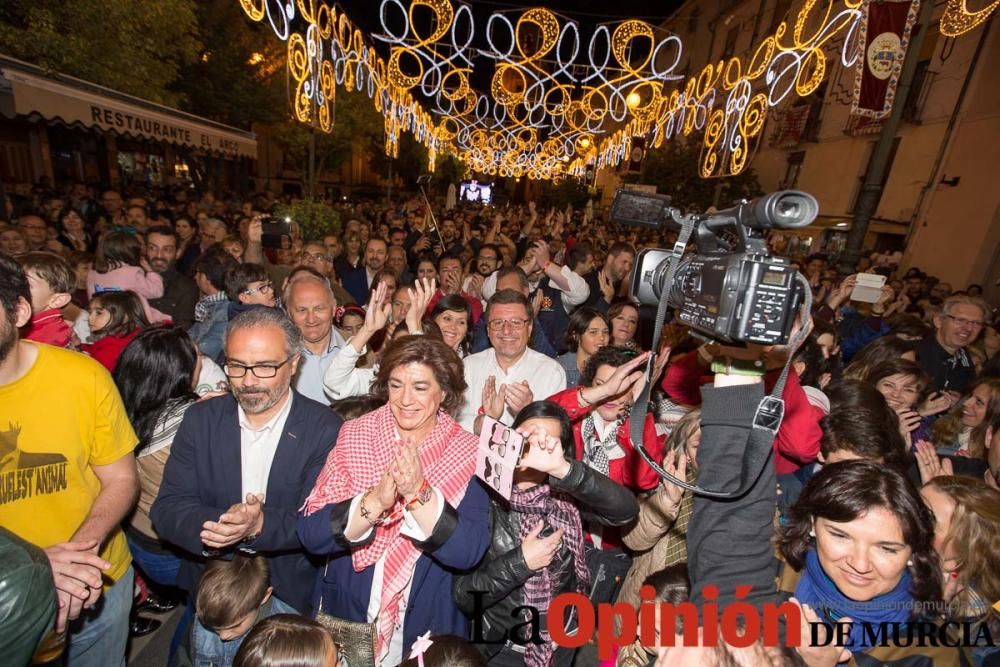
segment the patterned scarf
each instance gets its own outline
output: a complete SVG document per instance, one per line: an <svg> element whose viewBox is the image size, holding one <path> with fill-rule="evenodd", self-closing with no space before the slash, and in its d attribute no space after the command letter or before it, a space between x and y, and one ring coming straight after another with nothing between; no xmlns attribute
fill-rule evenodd
<svg viewBox="0 0 1000 667"><path fill-rule="evenodd" d="M202 297L197 302L194 311L194 317L196 321L201 322L205 321L211 311L214 304L226 301L227 297L225 292L221 291L214 294Z"/></svg>
<svg viewBox="0 0 1000 667"><path fill-rule="evenodd" d="M582 425L582 436L584 447L584 454L585 462L589 467L606 476L609 476L610 462L609 453L617 448L617 435L624 418L619 418L615 423L605 425L607 429L603 439L598 438L592 412L585 419Z"/></svg>
<svg viewBox="0 0 1000 667"><path fill-rule="evenodd" d="M519 537L522 542L543 517L553 530L563 529L562 545L570 549L580 592L584 592L589 585L591 577L586 561L582 526L579 512L574 503L557 493L553 494L548 484L541 484L523 491L515 487L512 491L510 502L511 509L517 513ZM555 593L562 592L553 590L553 582L559 579L561 559L557 553L548 567L534 573L524 584L525 605L541 610L547 610ZM541 632L543 644L527 643L525 656L527 667L548 667L552 659L553 645L544 623Z"/></svg>
<svg viewBox="0 0 1000 667"><path fill-rule="evenodd" d="M399 438L390 406L386 406L342 425L338 439L303 508L307 516L326 506L355 498L377 484L391 461ZM401 521L375 528L375 540L352 551L353 570L360 572L385 557L382 591L377 621L380 654L388 646L398 619L403 592L411 580L417 559L422 555L409 538L400 537ZM445 412L440 411L434 428L419 447L418 452L427 482L441 492L449 504L456 508L463 498L475 470L477 438L467 432ZM397 505L389 511L402 509L402 501L397 498Z"/></svg>

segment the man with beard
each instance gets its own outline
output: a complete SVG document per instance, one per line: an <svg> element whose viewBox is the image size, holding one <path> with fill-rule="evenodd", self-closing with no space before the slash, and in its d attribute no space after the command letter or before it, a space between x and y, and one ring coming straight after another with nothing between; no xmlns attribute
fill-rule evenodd
<svg viewBox="0 0 1000 667"><path fill-rule="evenodd" d="M481 245L473 263L474 272L467 277L463 283L462 290L482 300L482 287L486 278L503 266L503 261L500 249L497 245L491 243Z"/></svg>
<svg viewBox="0 0 1000 667"><path fill-rule="evenodd" d="M31 319L29 283L23 269L10 257L0 254L0 403L3 420L0 430L0 524L26 541L44 549L51 567L59 605L54 632L66 632L64 650L52 634L43 661L55 660L65 653L67 663L85 667L124 666L133 590L133 569L121 522L134 506L139 487L134 453L137 440L113 380L106 370L89 356L19 339L18 329Z"/></svg>
<svg viewBox="0 0 1000 667"><path fill-rule="evenodd" d="M177 236L173 229L166 225L152 227L147 231L146 254L147 260L152 270L161 276L164 288L162 297L149 300L151 306L170 316L173 321L184 329L189 329L194 321L194 311L198 296L198 288L192 280L175 269L177 245Z"/></svg>
<svg viewBox="0 0 1000 667"><path fill-rule="evenodd" d="M342 284L344 288L352 297L356 303L362 304L367 303L370 291L373 286L373 281L375 277L385 266L388 248L387 244L382 238L374 237L366 241L363 264L353 271L342 277Z"/></svg>
<svg viewBox="0 0 1000 667"><path fill-rule="evenodd" d="M603 313L607 313L612 301L616 295L620 293L622 282L627 279L631 271L635 256L634 246L624 242L616 242L609 250L603 266L599 270L595 270L583 276L590 290L589 295L584 304L594 308Z"/></svg>
<svg viewBox="0 0 1000 667"><path fill-rule="evenodd" d="M195 598L203 558L237 552L257 553L268 560L274 594L303 614L312 615L311 595L319 563L306 555L296 535L297 514L337 438L340 420L326 407L292 390L290 384L300 362L302 335L289 318L278 309L256 308L240 314L229 323L225 344L226 362L223 367L230 381L231 394L200 402L190 407L174 439L159 494L151 509L151 517L160 537L185 551L177 582ZM190 605L184 623L194 615Z"/></svg>

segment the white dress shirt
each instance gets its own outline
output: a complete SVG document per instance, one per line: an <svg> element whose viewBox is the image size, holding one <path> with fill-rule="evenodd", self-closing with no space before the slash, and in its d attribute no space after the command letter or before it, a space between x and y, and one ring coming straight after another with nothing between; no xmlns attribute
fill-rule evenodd
<svg viewBox="0 0 1000 667"><path fill-rule="evenodd" d="M503 384L513 384L527 381L533 395L533 400L542 400L567 388L565 371L557 361L530 348L526 349L522 357L504 373L497 362L495 348L490 348L464 358L464 374L467 385L465 400L459 421L463 428L472 433L477 414L482 402L482 391L489 376L495 376L497 389ZM515 417L506 406L504 412L499 420L506 424L510 425Z"/></svg>
<svg viewBox="0 0 1000 667"><path fill-rule="evenodd" d="M410 577L402 593L399 605L399 615L388 646L384 650L378 661L380 667L392 667L399 664L404 660L403 651L403 631L406 612L413 580L411 571ZM386 556L388 552L384 552L375 565L367 614L367 622L372 623L377 619L380 609ZM402 514L402 523L400 534L420 543L430 538L420 527L410 511L404 506ZM434 522L435 526L444 512L445 500L443 495L437 488L431 487L437 503L437 511ZM349 511L349 516L353 515L364 494L353 498ZM370 528L353 543L365 542L374 529Z"/></svg>
<svg viewBox="0 0 1000 667"><path fill-rule="evenodd" d="M285 403L277 414L259 429L250 424L242 407L238 405L238 419L240 428L242 496L241 500L245 500L247 494L266 494L270 470L293 400L292 392L288 391Z"/></svg>
<svg viewBox="0 0 1000 667"><path fill-rule="evenodd" d="M561 292L561 300L564 308L567 313L571 312L575 307L585 302L590 294L590 288L585 279L567 266L562 266L559 271L568 283L570 290L563 290L560 286L550 279L549 283L551 287ZM488 301L496 291L496 287L498 272L494 272L485 279L481 290L483 299ZM534 283L529 283L529 290L532 294L538 287L541 280Z"/></svg>

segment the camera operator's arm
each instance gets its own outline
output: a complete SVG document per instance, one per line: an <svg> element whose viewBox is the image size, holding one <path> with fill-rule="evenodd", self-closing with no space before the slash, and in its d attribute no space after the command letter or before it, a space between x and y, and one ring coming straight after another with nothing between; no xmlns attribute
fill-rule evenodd
<svg viewBox="0 0 1000 667"><path fill-rule="evenodd" d="M687 540L692 600L697 606L706 603L703 590L707 584L717 585L719 609L734 601L736 587L750 585L752 589L745 601L757 606L776 601L775 581L776 563L771 543L776 499L776 485L773 459L769 457L763 471L750 491L737 499L723 500L696 495ZM713 386L702 389L702 435L698 455L698 485L710 489L735 490L739 484L742 462L756 409L764 394L762 377L716 373Z"/></svg>

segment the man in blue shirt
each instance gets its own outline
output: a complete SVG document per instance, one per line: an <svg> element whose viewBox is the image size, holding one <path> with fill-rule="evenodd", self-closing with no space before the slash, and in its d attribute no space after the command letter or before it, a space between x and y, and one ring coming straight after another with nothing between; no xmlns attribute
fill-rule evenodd
<svg viewBox="0 0 1000 667"><path fill-rule="evenodd" d="M331 404L323 389L323 377L335 357L345 345L345 341L333 325L337 303L328 283L306 272L294 277L285 290L284 300L288 314L302 334L304 343L300 362L293 384L297 392L326 405Z"/></svg>

